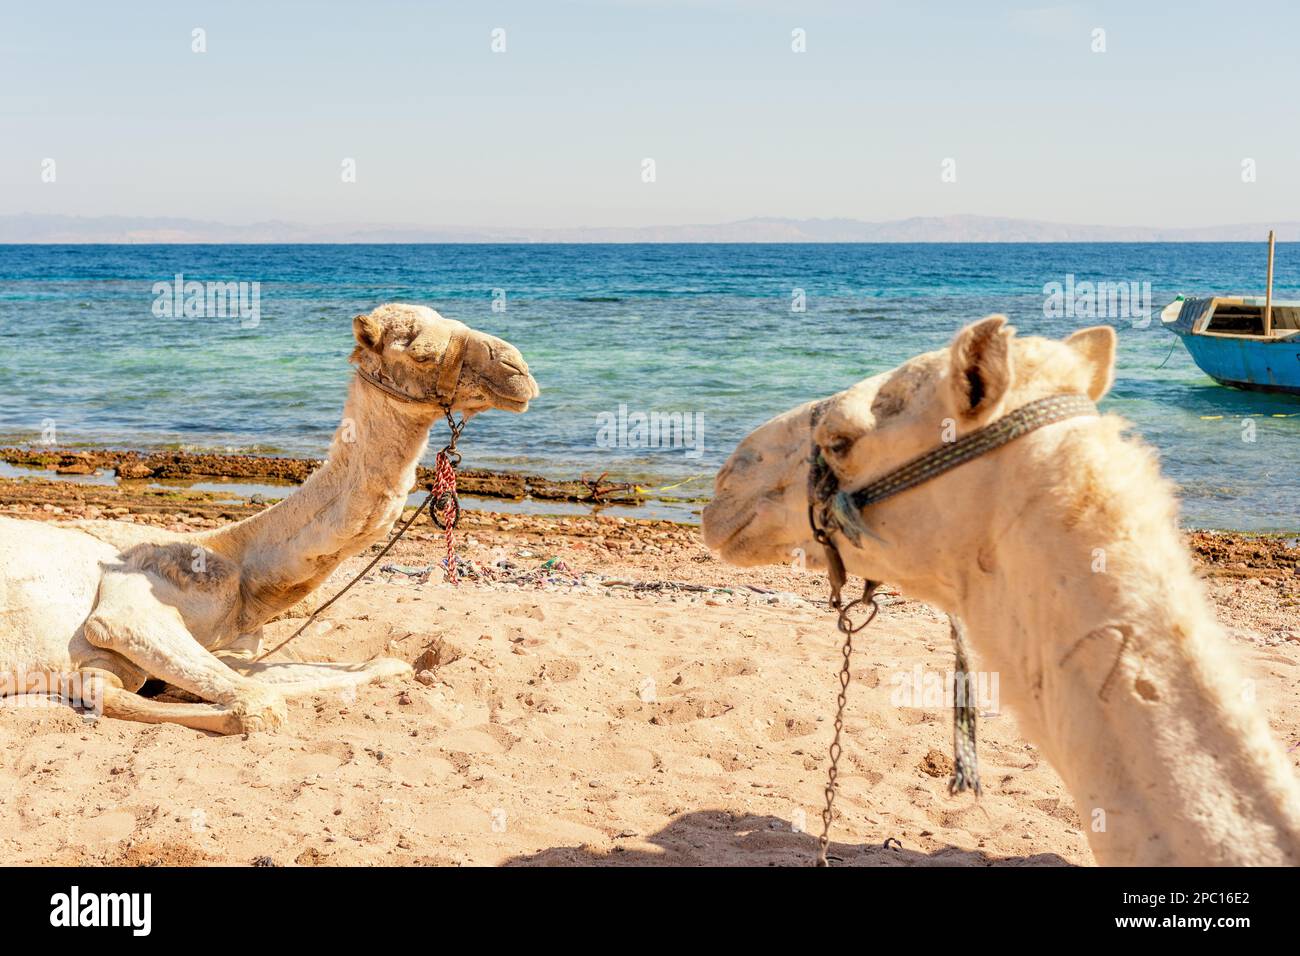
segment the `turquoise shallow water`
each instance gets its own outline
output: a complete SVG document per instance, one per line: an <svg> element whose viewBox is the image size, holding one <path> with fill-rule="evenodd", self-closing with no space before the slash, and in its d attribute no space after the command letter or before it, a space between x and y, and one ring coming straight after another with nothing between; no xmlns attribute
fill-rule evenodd
<svg viewBox="0 0 1300 956"><path fill-rule="evenodd" d="M1159 326L1158 309L1177 293L1262 292L1263 244L866 245L0 246L0 444L32 444L52 419L62 445L321 455L336 425L349 369L350 317L385 301L421 302L518 345L544 390L526 417L493 413L476 419L462 443L468 465L569 477L584 470L661 486L715 470L747 430L796 403L828 394L948 340L963 323L994 311L1006 312L1023 334L1064 335L1097 319L1044 315L1044 284L1067 281L1150 282L1152 319L1145 329L1111 316L1120 336L1118 379L1105 407L1128 417L1160 451L1166 472L1182 485L1185 524L1260 531L1300 529L1300 399L1233 391L1213 384ZM180 273L192 280L260 282L260 322L252 329L231 318L158 318L153 286ZM601 413L616 414L622 404L631 412L686 412L702 422L701 454L690 458L684 448L601 447ZM1300 297L1300 248L1278 247L1275 295ZM696 478L678 492L707 495L710 480ZM804 290L807 311L791 312L795 288ZM505 312L493 311L493 290L505 290ZM1254 442L1243 441L1245 419L1254 423Z"/></svg>

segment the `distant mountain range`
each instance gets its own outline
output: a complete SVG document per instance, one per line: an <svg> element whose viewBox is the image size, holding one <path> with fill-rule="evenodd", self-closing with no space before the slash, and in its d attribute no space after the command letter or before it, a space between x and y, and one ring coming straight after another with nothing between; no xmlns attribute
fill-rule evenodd
<svg viewBox="0 0 1300 956"><path fill-rule="evenodd" d="M846 219L753 218L729 223L635 227L516 228L403 225L375 223L314 225L276 220L240 225L190 219L105 216L99 217L23 214L0 216L0 243L608 243L775 242L806 243L843 242L1168 242L1263 241L1272 227L1279 241L1300 241L1300 221L1177 228L1086 225L971 215L914 218L881 222Z"/></svg>

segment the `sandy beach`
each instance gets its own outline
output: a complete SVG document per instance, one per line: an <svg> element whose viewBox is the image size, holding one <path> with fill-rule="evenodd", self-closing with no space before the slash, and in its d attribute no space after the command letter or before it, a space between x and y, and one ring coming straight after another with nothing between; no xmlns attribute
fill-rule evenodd
<svg viewBox="0 0 1300 956"><path fill-rule="evenodd" d="M598 516L550 517L467 511L457 540L469 574L458 587L421 572L442 555L442 539L423 518L382 564L283 653L289 659L358 660L384 653L416 664L418 677L290 703L288 723L280 732L219 738L177 726L84 719L65 707L0 708L0 856L11 864L451 865L630 864L801 865L813 859L833 712L838 640L820 576L787 568L741 570L720 564L701 544L695 526ZM952 730L947 710L894 706L896 675L953 666L945 620L931 608L889 593L879 618L856 644L832 856L852 865L1091 865L1086 836L1063 784L1004 712L986 711L979 725L984 797L947 795ZM1300 764L1300 550L1292 538L1198 533L1188 535L1208 588L1276 734ZM54 521L96 516L181 529L215 527L261 505L214 505L212 496L28 479L0 482L0 514ZM308 610L365 566L369 553L346 562L317 594L266 628L271 643L295 630ZM510 563L490 580L473 571Z"/></svg>

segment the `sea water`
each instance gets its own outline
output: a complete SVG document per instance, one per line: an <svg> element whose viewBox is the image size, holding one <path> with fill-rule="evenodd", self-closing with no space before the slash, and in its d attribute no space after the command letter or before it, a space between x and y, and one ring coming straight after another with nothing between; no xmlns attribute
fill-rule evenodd
<svg viewBox="0 0 1300 956"><path fill-rule="evenodd" d="M1183 522L1188 526L1253 530L1300 530L1300 398L1232 390L1214 384L1160 326L1158 310L1178 293L1261 293L1266 255L1263 244L1183 244L159 245L0 246L0 443L322 456L337 424L350 371L351 317L386 301L422 303L519 346L543 391L526 416L491 412L473 420L461 443L466 466L570 477L603 474L683 497L708 496L712 474L748 430L793 405L833 393L925 350L942 347L963 324L993 312L1006 313L1022 335L1062 336L1090 324L1109 323L1119 332L1118 378L1102 408L1125 416L1159 452L1165 472L1181 486ZM1300 297L1300 248L1282 244L1277 251L1275 297ZM234 288L239 308L183 308L186 283Z"/></svg>

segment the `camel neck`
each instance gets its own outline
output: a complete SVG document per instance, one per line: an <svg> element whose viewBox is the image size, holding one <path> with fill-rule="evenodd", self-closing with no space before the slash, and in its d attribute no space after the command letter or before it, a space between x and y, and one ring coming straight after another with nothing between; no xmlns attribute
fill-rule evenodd
<svg viewBox="0 0 1300 956"><path fill-rule="evenodd" d="M431 427L442 412L434 406L403 401L390 396L355 377L351 383L341 422L334 435L326 462L311 478L320 476L322 487L334 489L348 506L341 511L345 518L338 531L368 537L391 526L376 517L375 505L405 499L414 485L418 463L427 447Z"/></svg>
<svg viewBox="0 0 1300 956"><path fill-rule="evenodd" d="M1022 722L1023 730L1066 781L1098 862L1108 865L1300 863L1300 790L1291 767L1267 726L1252 682L1238 674L1231 650L1173 525L1121 528L1107 538L1054 497L1019 518L984 568L973 569L962 587L961 611L986 668L999 672L1001 691Z"/></svg>
<svg viewBox="0 0 1300 956"><path fill-rule="evenodd" d="M232 553L241 563L245 606L240 616L240 630L250 630L311 592L343 561L383 538L398 518L414 484L418 462L427 447L429 430L439 411L433 407L402 402L354 378L327 460L296 492L273 507L220 532L212 545Z"/></svg>

